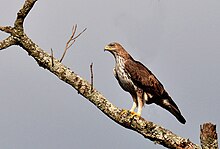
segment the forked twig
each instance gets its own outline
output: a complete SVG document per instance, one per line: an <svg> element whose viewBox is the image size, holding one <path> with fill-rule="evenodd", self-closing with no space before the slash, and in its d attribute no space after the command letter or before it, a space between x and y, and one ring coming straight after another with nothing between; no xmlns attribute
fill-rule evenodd
<svg viewBox="0 0 220 149"><path fill-rule="evenodd" d="M63 55L62 56L60 60L61 63L68 49L73 45L76 40L82 33L86 31L87 28L86 28L76 36L75 35L77 27L77 23L75 26L73 24L72 33L69 39L66 44Z"/></svg>

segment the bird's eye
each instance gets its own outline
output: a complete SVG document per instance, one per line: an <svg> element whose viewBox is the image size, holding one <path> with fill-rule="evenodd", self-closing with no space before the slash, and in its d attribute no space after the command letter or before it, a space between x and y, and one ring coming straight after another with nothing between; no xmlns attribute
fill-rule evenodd
<svg viewBox="0 0 220 149"><path fill-rule="evenodd" d="M114 43L110 43L109 46L113 47L115 44Z"/></svg>

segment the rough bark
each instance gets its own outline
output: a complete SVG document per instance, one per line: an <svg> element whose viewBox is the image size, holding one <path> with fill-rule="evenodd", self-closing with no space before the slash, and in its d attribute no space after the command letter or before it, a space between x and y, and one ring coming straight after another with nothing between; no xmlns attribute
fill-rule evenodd
<svg viewBox="0 0 220 149"><path fill-rule="evenodd" d="M40 67L42 67L48 70L55 75L61 80L65 82L77 90L79 94L83 96L91 102L106 115L117 123L127 128L135 131L154 142L162 145L168 148L200 148L199 146L193 143L188 139L180 137L168 130L152 122L147 121L141 117L135 116L133 118L131 112L125 112L124 111L122 115L122 110L118 108L111 103L98 91L87 81L75 73L63 64L57 59L43 50L36 44L25 34L23 26L24 21L29 12L32 8L37 0L26 0L23 6L17 14L17 19L15 20L14 27L1 27L0 25L0 30L10 34L10 36L4 40L0 42L0 50L4 49L12 45L18 45L26 51L32 57L36 60Z"/></svg>
<svg viewBox="0 0 220 149"><path fill-rule="evenodd" d="M200 126L201 133L200 131L200 138L202 149L218 149L218 142L216 130L216 125L214 125L210 123L206 123Z"/></svg>

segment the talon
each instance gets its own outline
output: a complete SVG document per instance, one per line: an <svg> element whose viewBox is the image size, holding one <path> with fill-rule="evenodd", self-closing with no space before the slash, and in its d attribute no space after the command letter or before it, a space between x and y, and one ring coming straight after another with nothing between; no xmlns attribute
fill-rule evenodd
<svg viewBox="0 0 220 149"><path fill-rule="evenodd" d="M121 113L120 114L121 116L129 111L125 109L122 109Z"/></svg>
<svg viewBox="0 0 220 149"><path fill-rule="evenodd" d="M129 111L125 109L122 109L121 113L120 113L120 118L122 115L126 114L126 116L129 116L129 119L133 119L136 116L140 117L141 115L140 113L137 113L133 111L130 111L130 110ZM127 113L130 113L130 114ZM131 114L131 115L130 115Z"/></svg>
<svg viewBox="0 0 220 149"><path fill-rule="evenodd" d="M140 114L133 111L130 111L132 115L131 114L131 119L135 117L136 116L140 117Z"/></svg>
<svg viewBox="0 0 220 149"><path fill-rule="evenodd" d="M123 116L125 113L127 117L127 114L128 116L129 111L125 109L122 109L119 115L118 120L120 120Z"/></svg>

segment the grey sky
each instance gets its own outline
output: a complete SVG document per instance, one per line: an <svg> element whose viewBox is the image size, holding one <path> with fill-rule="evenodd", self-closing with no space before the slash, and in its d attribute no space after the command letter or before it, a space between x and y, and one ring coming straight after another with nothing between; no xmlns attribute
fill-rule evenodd
<svg viewBox="0 0 220 149"><path fill-rule="evenodd" d="M25 22L26 33L42 48L49 52L52 47L56 57L61 57L66 42L70 34L73 23L78 25L78 31L88 28L86 32L82 35L68 52L63 62L67 66L85 78L90 80L89 63L94 62L94 85L99 90L114 104L119 107L129 109L132 104L131 96L122 90L113 76L112 69L115 63L112 55L103 51L105 45L113 41L118 41L130 52L135 59L140 61L152 70L165 87L179 107L187 121L185 125L180 124L171 114L155 105L145 106L141 116L147 119L161 125L179 135L188 138L194 142L199 144L199 124L210 121L216 125L219 134L220 121L219 110L220 100L220 72L219 68L220 60L220 0L186 0L182 1L148 0L144 1L118 0L77 0L49 1L37 1ZM98 109L81 96L68 85L61 81L48 71L38 67L35 61L20 47L14 46L0 52L0 66L1 70L0 81L0 148L9 149L59 149L80 148L109 149L118 148L122 149L133 148L164 148L149 141L138 134L120 126L101 113ZM1 0L0 11L0 25L12 25L18 11L23 4L23 0ZM0 41L8 36L0 32Z"/></svg>

